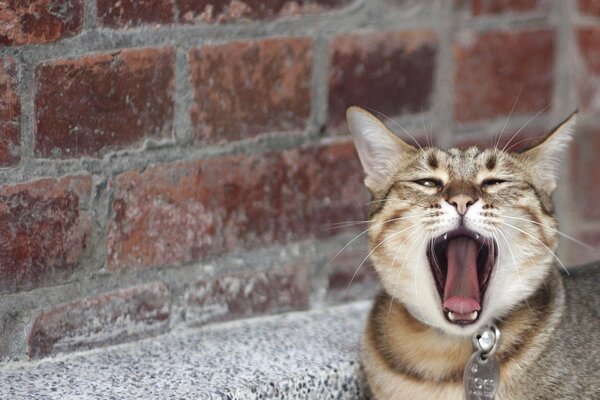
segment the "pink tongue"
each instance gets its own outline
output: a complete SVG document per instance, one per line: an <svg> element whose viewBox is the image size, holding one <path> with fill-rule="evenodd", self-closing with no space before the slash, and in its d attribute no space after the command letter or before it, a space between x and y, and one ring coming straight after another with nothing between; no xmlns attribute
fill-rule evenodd
<svg viewBox="0 0 600 400"><path fill-rule="evenodd" d="M447 274L444 292L443 306L447 311L451 311L461 316L465 316L473 312L480 310L480 293L477 269L477 244L474 240L464 237L457 237L449 241L447 249Z"/></svg>

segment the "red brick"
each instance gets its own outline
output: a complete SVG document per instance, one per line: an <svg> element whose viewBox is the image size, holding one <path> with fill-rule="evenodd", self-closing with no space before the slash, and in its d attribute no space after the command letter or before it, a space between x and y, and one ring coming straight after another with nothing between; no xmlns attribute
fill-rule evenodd
<svg viewBox="0 0 600 400"><path fill-rule="evenodd" d="M223 45L207 45L190 51L191 80L194 87L194 104L192 110L192 119L197 139L206 142L229 141L252 137L264 132L299 131L305 129L311 109L312 40L307 38L280 38L258 41L236 42Z"/></svg>
<svg viewBox="0 0 600 400"><path fill-rule="evenodd" d="M580 12L583 14L591 15L593 16L600 17L600 0L578 0L578 4Z"/></svg>
<svg viewBox="0 0 600 400"><path fill-rule="evenodd" d="M469 5L471 14L476 16L490 14L502 14L512 12L525 12L535 10L540 8L542 0L455 0L455 3L463 7Z"/></svg>
<svg viewBox="0 0 600 400"><path fill-rule="evenodd" d="M40 180L27 183L0 187L0 237L2 241L0 248L0 293L15 292L66 281L78 267L82 259L89 250L91 231L91 225L89 213L83 209L89 199L91 184L91 177L67 177L69 178Z"/></svg>
<svg viewBox="0 0 600 400"><path fill-rule="evenodd" d="M341 36L334 39L330 48L329 97L329 127L339 127L344 123L346 109L352 105L359 105L392 116L405 112L421 112L427 110L430 106L436 64L437 42L434 32L426 31L411 31Z"/></svg>
<svg viewBox="0 0 600 400"><path fill-rule="evenodd" d="M555 42L553 29L537 29L523 31L497 31L478 34L471 32L463 34L454 45L454 59L457 67L454 78L455 92L454 114L457 120L463 122L485 119L509 114L518 97L513 113L537 113L552 102Z"/></svg>
<svg viewBox="0 0 600 400"><path fill-rule="evenodd" d="M329 224L363 216L367 199L362 183L362 174L352 143L346 142L326 146L261 154L254 156L230 156L219 159L156 165L146 168L143 172L133 171L125 172L112 180L110 186L114 192L112 207L113 215L108 225L106 252L106 267L113 271L131 267L149 267L179 265L231 250L255 248L331 233L322 229Z"/></svg>
<svg viewBox="0 0 600 400"><path fill-rule="evenodd" d="M162 283L152 283L108 293L98 296L59 305L39 313L33 323L28 339L28 353L31 358L40 358L53 354L91 348L128 341L165 332L168 328L170 316L170 295L168 290Z"/></svg>
<svg viewBox="0 0 600 400"><path fill-rule="evenodd" d="M275 18L318 13L338 8L350 3L353 0L271 0L267 1L261 0L178 0L179 20L186 23L200 22L211 23L225 23L240 20L267 20Z"/></svg>
<svg viewBox="0 0 600 400"><path fill-rule="evenodd" d="M594 74L600 74L600 28L596 27L589 27L585 28L581 28L577 29L577 39L581 55L582 55L583 61L588 71Z"/></svg>
<svg viewBox="0 0 600 400"><path fill-rule="evenodd" d="M5 167L13 165L19 162L20 158L19 154L20 140L20 118L21 112L19 95L17 86L18 82L18 69L14 60L10 58L0 59L0 167Z"/></svg>
<svg viewBox="0 0 600 400"><path fill-rule="evenodd" d="M600 168L597 167L600 165L600 128L588 126L579 126L572 152L572 158L573 162L571 186L574 190L573 198L578 200L576 209L580 216L587 220L600 219L600 208L598 207L600 196Z"/></svg>
<svg viewBox="0 0 600 400"><path fill-rule="evenodd" d="M83 0L5 0L0 3L0 45L12 45L46 43L75 35L81 31L83 20Z"/></svg>
<svg viewBox="0 0 600 400"><path fill-rule="evenodd" d="M256 271L226 276L207 281L203 280L198 282L186 293L186 323L193 325L199 325L219 321L305 309L309 308L309 292L310 288L309 277L310 265L304 265L300 264L275 270L263 271Z"/></svg>
<svg viewBox="0 0 600 400"><path fill-rule="evenodd" d="M172 48L127 50L99 54L72 60L65 60L43 63L36 68L36 85L35 102L36 114L35 155L39 157L64 158L87 156L97 157L108 151L139 144L146 138L172 138L174 81L174 52Z"/></svg>
<svg viewBox="0 0 600 400"><path fill-rule="evenodd" d="M139 26L147 24L159 25L164 24L169 24L174 22L174 4L175 0L97 0L97 19L98 25L116 28L126 28Z"/></svg>

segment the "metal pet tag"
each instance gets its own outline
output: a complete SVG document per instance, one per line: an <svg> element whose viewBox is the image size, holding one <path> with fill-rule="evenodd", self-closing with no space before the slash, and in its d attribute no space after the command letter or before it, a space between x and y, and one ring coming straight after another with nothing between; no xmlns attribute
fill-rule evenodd
<svg viewBox="0 0 600 400"><path fill-rule="evenodd" d="M477 350L471 357L467 363L464 371L463 378L464 386L467 400L492 400L494 397L498 388L499 376L499 368L496 356L490 356L485 359L482 358L482 352Z"/></svg>
<svg viewBox="0 0 600 400"><path fill-rule="evenodd" d="M493 400L498 389L499 379L499 365L498 360L495 354L500 342L500 332L496 326L492 324L483 330L480 334L473 337L473 342L475 351L466 364L463 375L463 382L467 400Z"/></svg>

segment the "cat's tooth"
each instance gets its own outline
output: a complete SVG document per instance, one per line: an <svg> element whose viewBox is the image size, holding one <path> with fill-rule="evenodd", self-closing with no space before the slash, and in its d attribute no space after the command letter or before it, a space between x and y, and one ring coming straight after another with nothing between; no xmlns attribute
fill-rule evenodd
<svg viewBox="0 0 600 400"><path fill-rule="evenodd" d="M449 311L448 313L448 317L450 321L454 321L455 319L455 314L453 312Z"/></svg>
<svg viewBox="0 0 600 400"><path fill-rule="evenodd" d="M473 321L474 320L476 319L478 315L478 311L474 311L469 315L469 319Z"/></svg>
<svg viewBox="0 0 600 400"><path fill-rule="evenodd" d="M447 232L446 235L445 233L443 237L445 241L446 239L447 241L448 236Z"/></svg>
<svg viewBox="0 0 600 400"><path fill-rule="evenodd" d="M480 237L480 235L476 233L475 236L476 239L478 240Z"/></svg>

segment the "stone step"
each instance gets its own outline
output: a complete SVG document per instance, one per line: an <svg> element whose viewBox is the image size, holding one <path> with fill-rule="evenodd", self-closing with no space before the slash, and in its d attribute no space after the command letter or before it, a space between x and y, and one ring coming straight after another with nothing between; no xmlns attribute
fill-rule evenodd
<svg viewBox="0 0 600 400"><path fill-rule="evenodd" d="M359 343L370 302L360 302L316 311L298 312L274 316L232 322L195 329L190 329L132 343L31 362L13 363L0 367L0 399L257 399L366 399L366 387L359 363Z"/></svg>

